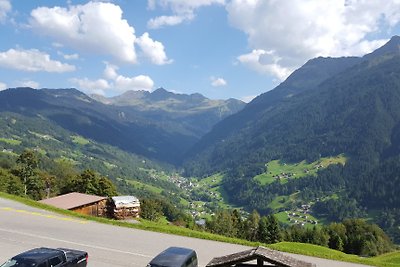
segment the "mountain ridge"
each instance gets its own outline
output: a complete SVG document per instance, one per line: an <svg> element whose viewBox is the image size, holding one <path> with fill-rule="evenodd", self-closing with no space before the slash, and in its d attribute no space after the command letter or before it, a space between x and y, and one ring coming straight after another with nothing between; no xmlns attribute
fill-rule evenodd
<svg viewBox="0 0 400 267"><path fill-rule="evenodd" d="M269 213L271 204L275 197L288 198L293 194L297 194L297 202L317 202L317 199L328 199L334 194L338 195L336 200L321 202L319 211L323 210L325 214L337 214L329 218L342 218L354 214L362 214L371 209L377 209L373 218L383 226L388 223L377 214L389 209L393 214L398 214L397 209L400 205L400 198L393 193L393 188L400 186L400 179L396 171L400 165L400 84L400 38L395 37L376 52L365 57L351 59L346 68L339 68L327 75L323 72L314 72L315 87L311 85L300 88L300 93L285 98L287 90L291 90L289 81L300 81L306 77L302 75L302 68L293 73L290 78L272 91L259 96L251 102L241 111L220 122L188 152L188 159L184 164L186 175L202 177L218 173L224 175L223 182L224 189L231 203L240 206L244 206L250 211L254 209ZM268 163L274 160L295 165L301 162L316 162L324 157L334 157L345 154L346 164L321 169L316 175L282 182L279 180L263 186L255 180L255 176L269 172ZM385 227L387 231L399 236L399 229ZM349 208L346 203L352 203L352 210L343 215ZM400 224L400 217L393 221ZM385 172L384 176L376 175Z"/></svg>
<svg viewBox="0 0 400 267"><path fill-rule="evenodd" d="M218 106L229 105L233 108L238 107L235 109L240 109L246 104L242 101L232 98L225 100L215 100L209 99L198 93L189 94L177 94L168 91L163 88L159 88L152 92L144 91L136 91L130 90L125 92L120 95L112 97L105 97L97 95L90 95L91 98L108 105L125 106L135 107L136 108L143 111L150 110L163 110L173 112L186 111L194 109L196 110L210 108L214 106Z"/></svg>
<svg viewBox="0 0 400 267"><path fill-rule="evenodd" d="M164 160L170 163L179 162L182 154L220 119L241 108L241 105L237 106L218 105L210 107L198 105L199 111L186 112L182 110L167 112L159 109L146 111L141 111L128 106L122 106L106 105L93 99L76 89L34 89L25 87L8 89L0 92L1 112L13 112L29 116L36 114L50 119L58 125L87 138L119 147L121 149L157 160ZM159 96L163 94L174 95L173 93L158 91Z"/></svg>
<svg viewBox="0 0 400 267"><path fill-rule="evenodd" d="M291 101L296 95L301 98L318 91L321 84L328 82L337 75L344 74L356 66L360 66L369 62L381 59L379 64L384 63L383 60L388 60L387 55L400 55L400 37L394 35L388 43L375 51L362 57L332 58L323 58L321 57L310 60L297 70L292 73L286 80L272 90L260 95L254 99L241 111L223 120L214 126L213 130L205 135L187 154L188 158L208 149L210 143L215 142L226 142L226 139L238 132L257 125L256 121L260 119L268 113L277 108L284 109L285 103L294 103L297 101ZM212 160L209 162L216 162Z"/></svg>

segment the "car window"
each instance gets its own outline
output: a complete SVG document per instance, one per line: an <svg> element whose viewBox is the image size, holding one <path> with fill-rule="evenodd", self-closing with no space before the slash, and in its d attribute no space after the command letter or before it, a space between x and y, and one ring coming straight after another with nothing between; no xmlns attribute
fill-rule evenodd
<svg viewBox="0 0 400 267"><path fill-rule="evenodd" d="M184 266L187 267L191 267L194 265L192 264L194 259L193 256L191 257L185 262Z"/></svg>
<svg viewBox="0 0 400 267"><path fill-rule="evenodd" d="M196 255L192 255L190 258L190 259L187 260L185 264L185 266L190 267L197 267L197 259Z"/></svg>
<svg viewBox="0 0 400 267"><path fill-rule="evenodd" d="M55 258L51 258L49 261L51 267L54 267L59 266L60 263L62 263L62 260L58 257L53 257Z"/></svg>
<svg viewBox="0 0 400 267"><path fill-rule="evenodd" d="M1 267L35 267L36 265L35 263L27 261L22 260L17 260L11 259L0 266Z"/></svg>

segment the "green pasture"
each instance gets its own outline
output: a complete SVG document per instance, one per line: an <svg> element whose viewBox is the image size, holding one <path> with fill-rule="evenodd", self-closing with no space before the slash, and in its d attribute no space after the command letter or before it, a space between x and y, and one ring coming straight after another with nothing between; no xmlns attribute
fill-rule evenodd
<svg viewBox="0 0 400 267"><path fill-rule="evenodd" d="M346 162L346 157L342 154L335 157L326 157L308 164L305 160L297 163L286 163L279 160L275 160L271 161L266 164L266 172L256 176L253 178L257 181L262 185L267 185L273 183L274 181L278 181L283 184L287 182L290 179L296 179L308 176L317 174L318 170L323 169L333 164L340 164L344 165Z"/></svg>
<svg viewBox="0 0 400 267"><path fill-rule="evenodd" d="M0 138L0 142L1 142L11 145L19 145L23 142L22 141L14 139L2 138Z"/></svg>
<svg viewBox="0 0 400 267"><path fill-rule="evenodd" d="M72 135L71 138L73 143L81 145L86 145L90 143L90 141L89 140L84 138L84 137L76 135Z"/></svg>

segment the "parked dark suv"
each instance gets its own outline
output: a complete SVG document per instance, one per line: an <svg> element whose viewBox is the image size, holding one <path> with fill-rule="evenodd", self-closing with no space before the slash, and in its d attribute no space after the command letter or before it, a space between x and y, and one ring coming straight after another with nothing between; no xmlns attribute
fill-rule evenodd
<svg viewBox="0 0 400 267"><path fill-rule="evenodd" d="M156 257L151 260L147 267L198 267L197 255L195 251L191 249L187 248L177 247L169 247L169 248L160 253Z"/></svg>
<svg viewBox="0 0 400 267"><path fill-rule="evenodd" d="M88 256L87 252L83 251L61 248L55 249L42 247L29 250L15 256L0 266L1 267L87 267Z"/></svg>

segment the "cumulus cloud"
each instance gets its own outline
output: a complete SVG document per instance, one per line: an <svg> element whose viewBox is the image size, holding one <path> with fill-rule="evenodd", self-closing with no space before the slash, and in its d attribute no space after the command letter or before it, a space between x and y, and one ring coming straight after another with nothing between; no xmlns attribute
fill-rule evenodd
<svg viewBox="0 0 400 267"><path fill-rule="evenodd" d="M261 74L267 75L271 74L281 80L284 80L291 72L290 68L279 65L280 58L273 56L274 53L270 51L269 52L261 49L256 49L258 50L254 50L250 53L242 55L237 58L239 62L251 69Z"/></svg>
<svg viewBox="0 0 400 267"><path fill-rule="evenodd" d="M69 60L75 60L79 59L79 54L76 53L72 54L66 54L60 51L59 51L56 53L64 58L64 59Z"/></svg>
<svg viewBox="0 0 400 267"><path fill-rule="evenodd" d="M149 76L143 75L128 77L118 74L118 66L105 62L106 66L103 72L104 79L91 80L87 78L80 79L76 78L69 80L73 83L78 86L78 88L86 92L91 94L93 93L103 95L114 95L129 90L142 90L151 91L154 86L154 82Z"/></svg>
<svg viewBox="0 0 400 267"><path fill-rule="evenodd" d="M153 81L150 77L145 75L141 75L133 77L125 77L121 75L118 75L115 80L115 88L119 90L119 91L134 90L142 90L151 91L154 85Z"/></svg>
<svg viewBox="0 0 400 267"><path fill-rule="evenodd" d="M78 88L90 94L96 94L105 95L105 91L111 87L107 80L103 79L91 80L87 78L80 79L78 78L73 78L69 80L74 84L77 85Z"/></svg>
<svg viewBox="0 0 400 267"><path fill-rule="evenodd" d="M112 81L113 85L113 90L115 91L122 92L128 90L143 90L150 91L153 89L154 83L152 79L148 76L144 75L140 75L132 77L126 77L117 73L119 67L105 62L106 66L103 73L105 78Z"/></svg>
<svg viewBox="0 0 400 267"><path fill-rule="evenodd" d="M191 17L187 17L183 16L174 15L172 16L160 16L149 20L148 23L148 28L153 29L161 28L165 26L172 26L180 24L185 20L189 20L192 19L192 15Z"/></svg>
<svg viewBox="0 0 400 267"><path fill-rule="evenodd" d="M12 7L10 1L8 0L0 0L0 22L2 23L6 20L7 16L7 14L11 11Z"/></svg>
<svg viewBox="0 0 400 267"><path fill-rule="evenodd" d="M246 103L248 103L252 101L252 100L258 96L255 95L248 95L250 96L245 96L241 98L242 101Z"/></svg>
<svg viewBox="0 0 400 267"><path fill-rule="evenodd" d="M226 86L227 84L226 80L225 80L222 78L211 77L211 85L215 87L217 87Z"/></svg>
<svg viewBox="0 0 400 267"><path fill-rule="evenodd" d="M63 54L64 59L69 60L74 60L79 59L79 55L76 53L72 54Z"/></svg>
<svg viewBox="0 0 400 267"><path fill-rule="evenodd" d="M113 80L117 78L118 76L117 72L118 68L117 66L110 64L107 62L105 62L106 66L103 73L105 78L110 79L108 80Z"/></svg>
<svg viewBox="0 0 400 267"><path fill-rule="evenodd" d="M173 61L168 59L166 53L165 53L163 44L161 42L155 41L150 38L148 33L146 32L140 37L136 40L136 42L139 46L143 52L144 56L150 60L153 64L160 65L168 64L173 63L171 62Z"/></svg>
<svg viewBox="0 0 400 267"><path fill-rule="evenodd" d="M46 72L58 72L58 73L74 71L76 69L75 66L59 62L51 59L49 55L36 49L25 50L21 49L10 49L5 52L0 52L0 67L2 67L19 70L33 72L45 71Z"/></svg>
<svg viewBox="0 0 400 267"><path fill-rule="evenodd" d="M76 49L101 54L110 55L119 60L125 62L136 63L136 54L134 44L136 38L134 28L128 24L127 20L122 18L122 11L120 7L112 3L96 2L90 2L84 5L69 6L68 8L56 7L51 8L45 7L41 7L34 9L31 13L30 25L35 30L42 34L47 35L55 39L56 43L67 45Z"/></svg>
<svg viewBox="0 0 400 267"><path fill-rule="evenodd" d="M7 89L7 84L0 82L0 91L3 90Z"/></svg>
<svg viewBox="0 0 400 267"><path fill-rule="evenodd" d="M30 80L23 80L25 81L21 81L17 82L18 86L23 87L29 87L34 89L38 89L40 85L38 82Z"/></svg>
<svg viewBox="0 0 400 267"><path fill-rule="evenodd" d="M160 16L149 20L147 26L152 29L160 28L166 26L171 26L179 24L185 21L189 21L195 19L195 10L203 6L208 6L216 4L223 5L225 2L225 0L198 0L194 1L178 0L159 0L161 1L148 0L148 9L154 9L159 6L165 9L170 9L174 15L166 16Z"/></svg>
<svg viewBox="0 0 400 267"><path fill-rule="evenodd" d="M375 33L381 29L389 31L400 22L400 4L398 0L385 1L331 0L322 1L316 0L269 1L263 0L233 0L226 4L230 24L247 34L249 46L254 52L238 57L239 61L260 72L276 76L280 79L285 78L287 74L305 63L308 59L319 56L332 56L363 55L382 45L386 40L367 40L368 34Z"/></svg>

